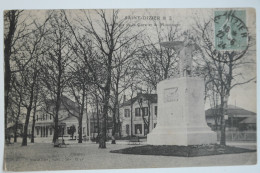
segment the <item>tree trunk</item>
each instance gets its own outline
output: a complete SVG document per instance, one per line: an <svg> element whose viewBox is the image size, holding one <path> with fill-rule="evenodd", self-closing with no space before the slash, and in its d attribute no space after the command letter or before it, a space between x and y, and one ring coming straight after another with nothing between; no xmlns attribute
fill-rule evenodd
<svg viewBox="0 0 260 173"><path fill-rule="evenodd" d="M15 125L14 138L14 143L18 142L17 141L17 133L19 120L21 108L20 110L21 100L22 99L20 99L18 107L18 112L16 118Z"/></svg>
<svg viewBox="0 0 260 173"><path fill-rule="evenodd" d="M17 125L18 127L18 122L16 121L15 129L14 134L14 143L18 142L17 141L17 132L18 128Z"/></svg>
<svg viewBox="0 0 260 173"><path fill-rule="evenodd" d="M11 73L10 62L10 58L12 53L11 48L12 50L12 43L13 39L16 29L17 23L17 19L18 17L16 13L17 11L15 10L14 10L7 12L7 13L9 21L9 31L5 39L4 40L4 69L5 67L4 80L5 98L5 108L4 113L5 118L4 122L5 130L5 135L7 135L7 118L8 120L7 112L9 101L10 84L11 80Z"/></svg>
<svg viewBox="0 0 260 173"><path fill-rule="evenodd" d="M38 97L38 86L37 84L37 88L36 92L37 92L35 96L34 107L33 111L33 115L32 130L31 143L34 143L34 135L35 121L36 121L35 118L37 105Z"/></svg>
<svg viewBox="0 0 260 173"><path fill-rule="evenodd" d="M63 71L62 68L62 64L61 59L62 61L61 53L61 49L59 49L59 54L57 66L58 66L58 74L57 85L56 100L55 111L54 124L54 128L53 143L55 143L59 136L59 129L58 124L59 112L61 101L62 90L61 85L61 79ZM60 44L59 46L61 46Z"/></svg>
<svg viewBox="0 0 260 173"><path fill-rule="evenodd" d="M148 102L148 120L147 124L148 128L147 130L147 134L149 134L150 130L150 125L151 111L150 113L151 105L149 99Z"/></svg>
<svg viewBox="0 0 260 173"><path fill-rule="evenodd" d="M82 143L82 117L79 117L78 120L79 125L78 129L79 139L78 143Z"/></svg>
<svg viewBox="0 0 260 173"><path fill-rule="evenodd" d="M24 127L23 136L22 146L27 146L27 138L28 128L30 116L32 108L33 101L34 95L34 89L36 81L37 75L38 73L36 69L34 69L33 79L32 84L30 88L30 96L29 105L27 107L27 111L25 123Z"/></svg>
<svg viewBox="0 0 260 173"><path fill-rule="evenodd" d="M133 135L133 109L132 96L131 97L131 101L130 112L130 116L131 116L130 118L131 120L130 119L131 123L130 121L131 127L131 138Z"/></svg>
<svg viewBox="0 0 260 173"><path fill-rule="evenodd" d="M99 119L99 106L98 97L96 94L96 110L97 114L96 112L97 116L97 128L98 132L97 132L99 136L100 132Z"/></svg>
<svg viewBox="0 0 260 173"><path fill-rule="evenodd" d="M83 86L83 90L82 99L81 104L82 102L81 107L80 114L78 119L79 127L78 131L79 129L79 139L78 143L82 143L82 120L84 112L85 97L85 92L86 94L85 87L86 86Z"/></svg>
<svg viewBox="0 0 260 173"><path fill-rule="evenodd" d="M88 135L88 140L90 143L90 118L88 114L88 108L87 110L88 104L88 97L86 94L86 118L87 128L86 132L87 134L85 135Z"/></svg>
<svg viewBox="0 0 260 173"><path fill-rule="evenodd" d="M32 132L31 136L32 134L31 139L31 143L34 143L34 133L35 123L36 119L35 121L36 109L36 103L35 103L33 113L33 117L32 128Z"/></svg>
<svg viewBox="0 0 260 173"><path fill-rule="evenodd" d="M116 121L116 117L115 113L116 115L115 111L116 111L114 107L113 114L113 118L112 116L113 122L112 135L112 139L111 144L116 144L115 136L116 132L116 128L117 124Z"/></svg>
<svg viewBox="0 0 260 173"><path fill-rule="evenodd" d="M28 128L30 115L31 109L30 105L27 109L26 119L24 127L23 134L22 146L27 146L27 138Z"/></svg>
<svg viewBox="0 0 260 173"><path fill-rule="evenodd" d="M112 70L111 66L112 54L107 58L109 58L108 73L107 80L105 88L105 91L104 106L102 118L102 124L101 139L99 141L99 148L106 148L106 135L107 129L106 122L108 113L108 109L110 96L111 77L111 68Z"/></svg>
<svg viewBox="0 0 260 173"><path fill-rule="evenodd" d="M226 145L226 135L225 130L226 126L225 121L226 121L224 116L227 114L227 110L228 106L227 102L229 97L229 93L227 94L223 97L222 95L221 98L221 113L220 111L221 115L221 132L220 145Z"/></svg>
<svg viewBox="0 0 260 173"><path fill-rule="evenodd" d="M10 83L11 79L10 72L11 74L10 69L10 67L9 68L7 67L6 66L8 66L9 63L9 67L10 65L9 62L6 62L7 61L5 57L5 60L5 82L4 81L5 85L4 83L5 89L5 113L4 111L5 117L5 136L7 136L7 120L8 118L7 113L8 105L9 97Z"/></svg>
<svg viewBox="0 0 260 173"><path fill-rule="evenodd" d="M105 100L104 107L102 115L102 124L101 133L99 141L99 148L106 148L106 140L107 128L107 124L106 119L107 121L108 106L108 102L109 96L108 98L109 91L107 91L105 95Z"/></svg>
<svg viewBox="0 0 260 173"><path fill-rule="evenodd" d="M116 139L115 138L117 126L116 117L117 108L118 102L118 95L117 92L115 98L116 96L115 101L115 102L113 110L113 118L112 116L113 122L112 136L112 140L111 144L116 144Z"/></svg>
<svg viewBox="0 0 260 173"><path fill-rule="evenodd" d="M226 141L225 128L225 120L224 116L225 115L221 116L221 132L220 145L226 145Z"/></svg>
<svg viewBox="0 0 260 173"><path fill-rule="evenodd" d="M53 143L55 143L58 138L59 129L58 128L58 117L55 116L54 119L54 132L53 139Z"/></svg>
<svg viewBox="0 0 260 173"><path fill-rule="evenodd" d="M121 135L121 128L120 115L119 109L119 105L118 103L117 112L117 117L118 115L117 120L117 127L119 135L120 140L122 136Z"/></svg>
<svg viewBox="0 0 260 173"><path fill-rule="evenodd" d="M60 99L60 94L57 94L56 109L54 120L54 132L53 139L53 143L55 143L59 136L59 129L58 120L59 116L58 118L60 106L60 101L61 97Z"/></svg>

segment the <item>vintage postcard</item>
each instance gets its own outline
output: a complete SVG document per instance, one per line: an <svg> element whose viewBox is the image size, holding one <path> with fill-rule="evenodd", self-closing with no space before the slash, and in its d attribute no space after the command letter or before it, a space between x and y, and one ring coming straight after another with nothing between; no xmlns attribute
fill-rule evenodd
<svg viewBox="0 0 260 173"><path fill-rule="evenodd" d="M166 168L208 166L255 165L257 160L256 66L256 11L252 8L199 8L187 9L95 9L53 10L4 10L4 92L5 96L4 115L5 140L3 166L3 171L87 170L94 169Z"/></svg>

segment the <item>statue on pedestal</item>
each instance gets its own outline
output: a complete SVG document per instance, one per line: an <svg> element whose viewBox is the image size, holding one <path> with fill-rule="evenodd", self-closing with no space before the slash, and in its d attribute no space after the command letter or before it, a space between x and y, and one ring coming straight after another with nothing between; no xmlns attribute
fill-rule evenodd
<svg viewBox="0 0 260 173"><path fill-rule="evenodd" d="M204 79L199 77L192 77L192 60L194 51L201 49L190 39L186 39L183 41L174 41L161 43L162 46L172 49L176 52L179 57L179 70L180 78L172 78L160 81L157 85L158 104L157 125L147 136L147 144L152 145L182 145L186 146L190 145L213 144L217 143L217 134L211 130L207 124L205 117L204 101L205 95L204 97L205 88Z"/></svg>
<svg viewBox="0 0 260 173"><path fill-rule="evenodd" d="M196 50L198 49L198 45L194 43L195 42L190 39L187 38L183 41L176 41L164 42L160 43L163 47L175 49L173 50L176 51L180 59L179 62L179 73L181 77L184 77L191 76L192 72L192 53Z"/></svg>

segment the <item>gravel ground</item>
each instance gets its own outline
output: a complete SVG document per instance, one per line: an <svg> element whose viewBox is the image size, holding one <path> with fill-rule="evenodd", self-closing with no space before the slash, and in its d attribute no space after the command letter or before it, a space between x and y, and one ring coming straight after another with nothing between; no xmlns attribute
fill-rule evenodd
<svg viewBox="0 0 260 173"><path fill-rule="evenodd" d="M116 150L130 147L135 145L118 144L114 145L107 143L107 149L98 149L98 145L94 143L82 143L84 144L71 143L65 148L55 148L49 143L41 143L29 144L25 147L21 147L20 143L11 145L5 147L5 169L9 171L28 171L51 170L67 170L90 169L105 169L128 168L156 168L163 167L167 168L176 167L205 166L215 166L238 165L247 165L256 164L256 152L251 153L233 154L196 157L183 157L161 156L151 156L124 154L110 153L111 150ZM252 149L257 147L254 145L246 146L244 143L243 147Z"/></svg>

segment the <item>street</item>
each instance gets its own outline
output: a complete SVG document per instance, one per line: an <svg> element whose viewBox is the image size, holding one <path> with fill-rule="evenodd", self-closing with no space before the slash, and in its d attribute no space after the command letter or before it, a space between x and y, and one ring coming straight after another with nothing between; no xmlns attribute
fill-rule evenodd
<svg viewBox="0 0 260 173"><path fill-rule="evenodd" d="M85 143L81 144L75 143L71 143L65 148L54 148L51 143L37 143L33 144L29 143L27 147L21 147L20 143L10 145L5 148L5 166L8 171L28 171L51 170L71 170L102 169L135 168L166 168L179 167L216 166L239 165L249 165L256 164L256 152L251 153L233 154L220 155L197 157L189 157L191 158L183 157L159 156L148 156L140 155L120 154L110 153L110 151L134 146L136 145L128 145L119 141L119 144L113 145L107 142L107 149L98 149L98 145L94 143ZM254 149L257 147L253 144L233 143L232 145L247 148Z"/></svg>

